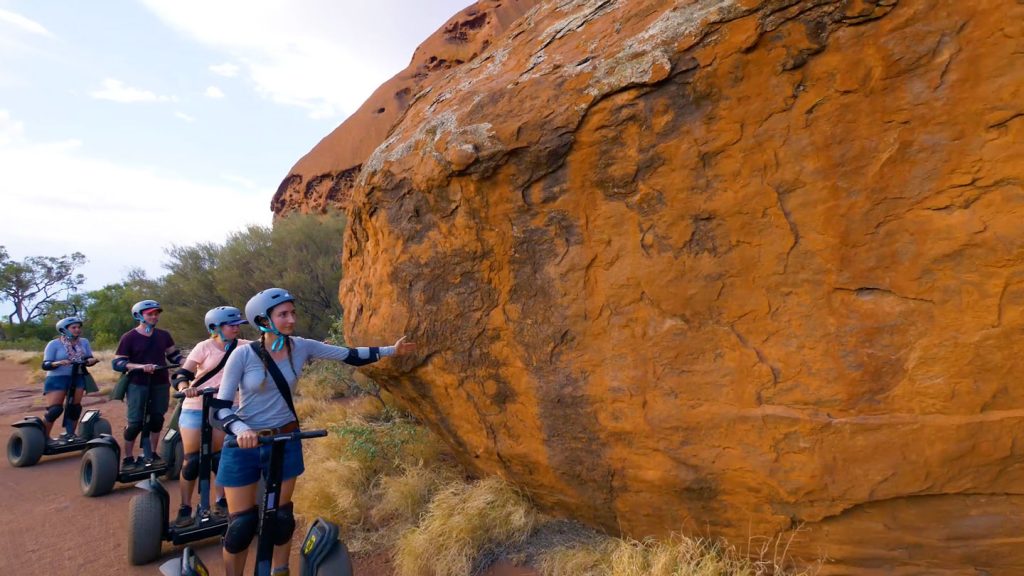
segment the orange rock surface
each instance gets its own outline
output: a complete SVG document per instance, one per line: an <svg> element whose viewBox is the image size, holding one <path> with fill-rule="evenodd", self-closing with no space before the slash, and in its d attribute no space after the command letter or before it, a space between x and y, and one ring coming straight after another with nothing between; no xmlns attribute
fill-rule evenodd
<svg viewBox="0 0 1024 576"><path fill-rule="evenodd" d="M418 358L381 362L369 370L459 451L466 466L519 482L546 509L638 538L678 531L726 536L742 549L759 547L760 537L780 537L790 559L826 559L822 574L1024 574L1024 385L1024 3L992 0L759 0L657 1L563 0L542 2L493 39L485 50L414 95L381 144L362 158L352 190L341 296L349 342L385 342L405 333L420 344ZM302 162L322 162L324 174L353 163L318 147ZM317 207L285 195L294 209Z"/></svg>
<svg viewBox="0 0 1024 576"><path fill-rule="evenodd" d="M482 0L474 3L453 17L433 35L417 48L408 67L378 88L360 108L297 163L282 182L271 202L271 210L278 214L294 209L304 212L322 212L331 207L338 207L348 200L363 163L403 116L410 103L447 71L455 71L485 51L508 26L536 4L538 0Z"/></svg>

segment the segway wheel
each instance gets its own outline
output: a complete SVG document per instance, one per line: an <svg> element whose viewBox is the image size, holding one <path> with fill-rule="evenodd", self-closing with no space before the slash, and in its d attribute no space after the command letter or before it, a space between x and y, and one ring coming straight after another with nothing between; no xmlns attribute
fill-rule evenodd
<svg viewBox="0 0 1024 576"><path fill-rule="evenodd" d="M161 548L161 538L163 529L161 525L164 521L161 500L156 494L147 491L132 498L129 505L130 509L129 518L129 562L133 565L145 565L155 560L160 556Z"/></svg>
<svg viewBox="0 0 1024 576"><path fill-rule="evenodd" d="M44 433L39 428L26 426L17 428L9 439L7 447L7 454L10 464L15 467L27 467L36 464L40 459L44 451L45 445Z"/></svg>
<svg viewBox="0 0 1024 576"><path fill-rule="evenodd" d="M178 480L184 459L183 446L180 435L176 435L172 441L165 441L160 445L161 458L167 463L167 469L164 477L169 480Z"/></svg>
<svg viewBox="0 0 1024 576"><path fill-rule="evenodd" d="M83 456L80 468L80 483L83 496L94 497L105 495L113 489L118 473L118 466L117 457L113 449L101 446L87 450Z"/></svg>
<svg viewBox="0 0 1024 576"><path fill-rule="evenodd" d="M99 438L103 434L112 435L112 428L109 421L103 418L99 418L94 425L92 440L94 438Z"/></svg>

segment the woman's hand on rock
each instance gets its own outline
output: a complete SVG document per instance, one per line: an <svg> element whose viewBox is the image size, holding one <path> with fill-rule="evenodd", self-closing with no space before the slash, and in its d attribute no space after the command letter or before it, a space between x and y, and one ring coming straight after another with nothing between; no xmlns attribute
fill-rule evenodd
<svg viewBox="0 0 1024 576"><path fill-rule="evenodd" d="M395 355L405 355L413 353L415 351L416 347L415 343L409 342L404 342L406 336L402 336L394 345L395 351Z"/></svg>

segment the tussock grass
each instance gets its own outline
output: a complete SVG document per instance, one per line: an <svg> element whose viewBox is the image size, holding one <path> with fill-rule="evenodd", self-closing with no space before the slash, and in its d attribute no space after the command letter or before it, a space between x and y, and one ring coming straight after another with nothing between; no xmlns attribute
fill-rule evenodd
<svg viewBox="0 0 1024 576"><path fill-rule="evenodd" d="M42 351L31 351L11 349L9 350L0 350L0 360L10 361L20 364L41 363L42 359Z"/></svg>
<svg viewBox="0 0 1024 576"><path fill-rule="evenodd" d="M453 468L446 466L429 467L423 464L405 467L396 475L383 475L376 480L374 493L378 497L370 510L370 517L375 525L381 526L392 525L400 525L404 527L412 527L426 508L434 494L443 488L461 480Z"/></svg>
<svg viewBox="0 0 1024 576"><path fill-rule="evenodd" d="M109 394L110 390L122 375L114 371L110 365L115 355L115 350L102 350L100 351L94 351L94 355L100 362L94 366L89 368L89 372L93 377L100 389L99 394Z"/></svg>
<svg viewBox="0 0 1024 576"><path fill-rule="evenodd" d="M647 539L642 541L605 537L591 543L569 547L556 547L541 554L536 563L543 576L784 576L808 576L816 573L819 566L813 566L802 571L786 568L787 561L778 549L767 546L761 550L760 558L751 558L719 540L687 537L674 533L668 540Z"/></svg>
<svg viewBox="0 0 1024 576"><path fill-rule="evenodd" d="M499 478L493 477L470 483L452 483L433 497L418 525L402 536L394 552L396 571L402 576L460 576L471 574L476 557L487 549L506 543L522 542L528 537L535 525L537 513L523 494Z"/></svg>
<svg viewBox="0 0 1024 576"><path fill-rule="evenodd" d="M442 443L411 417L383 404L380 396L361 392L359 388L346 388L346 395L329 400L313 399L326 397L321 390L338 388L318 382L311 397L307 395L304 380L300 389L303 393L296 407L307 428L325 428L331 432L327 438L307 443L305 448L307 470L294 495L297 510L307 517L322 516L340 525L350 549L355 552L392 546L403 532L413 525L432 495L445 482L457 476Z"/></svg>

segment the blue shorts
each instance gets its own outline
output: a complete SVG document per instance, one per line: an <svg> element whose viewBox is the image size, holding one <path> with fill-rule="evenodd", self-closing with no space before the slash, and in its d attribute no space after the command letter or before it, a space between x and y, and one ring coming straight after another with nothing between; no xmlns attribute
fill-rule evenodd
<svg viewBox="0 0 1024 576"><path fill-rule="evenodd" d="M43 394L60 391L62 392L67 390L70 385L72 377L71 375L50 375L45 378ZM85 378L76 378L75 388L85 388Z"/></svg>
<svg viewBox="0 0 1024 576"><path fill-rule="evenodd" d="M258 482L260 476L269 474L271 447L262 445L257 448L247 449L224 446L221 453L221 458L217 473L217 484L228 487L238 487L247 486ZM285 447L282 481L300 476L304 471L304 465L301 440L288 441ZM225 441L233 439L234 435L228 435Z"/></svg>
<svg viewBox="0 0 1024 576"><path fill-rule="evenodd" d="M202 410L192 409L183 409L180 414L178 422L180 428L199 430L202 426Z"/></svg>

